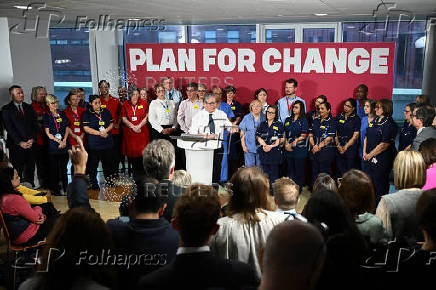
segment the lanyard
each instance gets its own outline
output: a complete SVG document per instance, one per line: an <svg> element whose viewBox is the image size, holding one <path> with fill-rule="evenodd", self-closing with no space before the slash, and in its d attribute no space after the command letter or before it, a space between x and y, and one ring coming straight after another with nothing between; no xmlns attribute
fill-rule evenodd
<svg viewBox="0 0 436 290"><path fill-rule="evenodd" d="M291 102L291 105L289 105L289 99L287 96L286 98L288 110L288 113L290 116L291 112L292 105L295 100Z"/></svg>
<svg viewBox="0 0 436 290"><path fill-rule="evenodd" d="M162 102L161 103L165 111L168 111L169 109L169 107L167 103L166 104L166 100Z"/></svg>
<svg viewBox="0 0 436 290"><path fill-rule="evenodd" d="M133 106L132 104L133 115L136 116L136 111L138 106L137 105Z"/></svg>
<svg viewBox="0 0 436 290"><path fill-rule="evenodd" d="M59 133L60 128L61 124L58 124L57 120L53 113L50 114L52 115L56 130L56 133ZM60 117L58 114L58 118Z"/></svg>
<svg viewBox="0 0 436 290"><path fill-rule="evenodd" d="M78 122L79 120L79 116L77 112L77 114L75 113L74 112L72 108L71 107L71 111L73 115L75 122ZM78 109L77 110L78 112Z"/></svg>
<svg viewBox="0 0 436 290"><path fill-rule="evenodd" d="M102 115L101 111L100 114L97 114L95 111L95 116L100 120L98 121L102 121Z"/></svg>

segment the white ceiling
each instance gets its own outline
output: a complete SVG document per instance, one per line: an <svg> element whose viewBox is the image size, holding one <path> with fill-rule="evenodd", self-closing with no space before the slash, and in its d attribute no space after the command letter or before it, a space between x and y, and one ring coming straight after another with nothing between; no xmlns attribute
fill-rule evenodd
<svg viewBox="0 0 436 290"><path fill-rule="evenodd" d="M44 2L48 7L62 10L66 17L64 23L74 23L77 16L86 16L97 20L99 15L109 15L114 19L143 18L155 18L164 19L167 24L228 24L251 23L282 23L291 22L316 21L371 20L375 10L380 19L385 18L388 12L392 19L398 18L400 14L407 15L402 17L406 20L413 17L424 19L429 16L436 16L436 0L397 0L393 1L385 0L285 0L180 0L88 0L84 1L72 0L62 0L56 1L48 0ZM0 15L15 18L21 17L23 11L13 7L15 5L25 5L37 1L24 1L2 0L0 4ZM327 13L328 15L320 17L313 15L317 13ZM383 2L388 5L379 6ZM387 12L386 7L390 7Z"/></svg>

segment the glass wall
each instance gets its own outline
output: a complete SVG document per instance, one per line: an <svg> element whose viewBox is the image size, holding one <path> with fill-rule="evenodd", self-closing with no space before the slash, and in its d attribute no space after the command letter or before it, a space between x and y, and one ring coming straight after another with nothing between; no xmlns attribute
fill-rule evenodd
<svg viewBox="0 0 436 290"><path fill-rule="evenodd" d="M124 42L127 43L181 43L185 42L184 35L184 27L179 25L175 26L163 26L161 30L151 30L150 27L141 27L124 31Z"/></svg>
<svg viewBox="0 0 436 290"><path fill-rule="evenodd" d="M188 26L188 42L193 43L256 43L256 25L194 25L192 26Z"/></svg>

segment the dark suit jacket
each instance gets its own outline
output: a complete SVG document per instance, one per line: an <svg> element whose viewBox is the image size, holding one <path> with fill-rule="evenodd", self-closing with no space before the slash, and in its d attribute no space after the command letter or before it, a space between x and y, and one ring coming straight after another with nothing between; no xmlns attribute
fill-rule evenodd
<svg viewBox="0 0 436 290"><path fill-rule="evenodd" d="M33 139L35 143L36 141L38 129L38 125L36 116L32 106L22 101L22 107L24 114L24 120L21 116L18 110L13 101L2 107L2 114L4 126L7 132L7 144L9 148L12 145L19 145L20 142L26 142L30 139Z"/></svg>
<svg viewBox="0 0 436 290"><path fill-rule="evenodd" d="M259 283L253 269L248 265L239 261L227 260L215 257L209 252L195 253L177 255L174 261L168 265L143 277L139 282L138 289L256 289Z"/></svg>
<svg viewBox="0 0 436 290"><path fill-rule="evenodd" d="M420 147L421 143L428 139L432 138L436 138L436 128L432 126L430 126L422 129L422 131L417 135L413 141L413 143L411 149L417 151L419 150L419 145Z"/></svg>

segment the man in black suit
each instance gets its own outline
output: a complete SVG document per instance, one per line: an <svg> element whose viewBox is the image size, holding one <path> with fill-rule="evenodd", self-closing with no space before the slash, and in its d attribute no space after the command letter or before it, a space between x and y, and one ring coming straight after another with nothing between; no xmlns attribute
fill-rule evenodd
<svg viewBox="0 0 436 290"><path fill-rule="evenodd" d="M161 217L167 205L165 196L166 188L160 188L157 179L145 178L142 182L138 182L136 186L136 195L133 200L129 200L129 211L130 221L126 223L118 219L112 219L107 221L107 225L112 234L117 254L128 258L128 264L117 264L118 268L118 275L119 289L135 289L139 278L170 263L175 257L179 242L179 238L177 233L166 219Z"/></svg>
<svg viewBox="0 0 436 290"><path fill-rule="evenodd" d="M220 216L220 205L217 193L213 187L204 185L191 185L177 201L174 208L174 217L171 223L174 229L179 232L180 240L180 245L177 251L177 255L174 261L158 270L147 275L140 280L139 289L256 289L258 281L254 271L249 265L238 261L221 259L212 255L208 246L210 237L218 231L219 227L217 221Z"/></svg>
<svg viewBox="0 0 436 290"><path fill-rule="evenodd" d="M34 186L34 178L35 162L33 144L36 139L38 128L37 119L32 106L24 102L24 96L22 88L16 85L14 85L9 88L9 92L12 98L11 102L2 107L2 113L4 125L7 132L7 146L9 149L9 158L12 164L22 179L23 182L28 182Z"/></svg>

